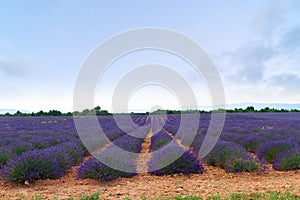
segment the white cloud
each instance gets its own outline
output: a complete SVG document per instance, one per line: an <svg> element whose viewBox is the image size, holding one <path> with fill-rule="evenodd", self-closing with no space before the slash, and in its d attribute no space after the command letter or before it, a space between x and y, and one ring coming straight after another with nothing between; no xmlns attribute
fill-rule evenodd
<svg viewBox="0 0 300 200"><path fill-rule="evenodd" d="M300 22L289 20L294 11L300 8L299 4L297 4L298 7L287 5L280 7L282 5L273 5L269 7L266 12L258 16L250 25L253 30L254 35L252 39L246 42L234 51L230 51L224 52L216 57L216 62L223 77L228 99L231 103L236 102L250 102L248 101L262 102L266 101L271 102L291 102L300 101L299 89L300 87L300 56Z"/></svg>

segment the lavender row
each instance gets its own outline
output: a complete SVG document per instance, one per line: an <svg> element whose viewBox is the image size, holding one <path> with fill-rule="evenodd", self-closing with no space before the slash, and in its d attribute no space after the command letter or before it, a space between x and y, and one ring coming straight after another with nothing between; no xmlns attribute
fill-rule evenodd
<svg viewBox="0 0 300 200"><path fill-rule="evenodd" d="M205 158L205 162L210 165L222 167L224 169L228 172L234 173L241 172L248 172L259 171L260 169L260 164L253 159L246 150L246 149L236 143L219 140L212 150Z"/></svg>
<svg viewBox="0 0 300 200"><path fill-rule="evenodd" d="M132 135L125 135L117 139L103 151L93 157L88 159L87 161L81 164L77 171L78 177L82 179L89 178L98 179L102 181L110 180L115 179L119 177L131 177L137 174L136 163L136 158L142 147L142 143L147 135L149 130L148 128L141 128L134 131L130 133ZM100 158L99 162L96 158Z"/></svg>
<svg viewBox="0 0 300 200"><path fill-rule="evenodd" d="M94 119L94 117L79 117L75 118L77 125L77 130L80 134L80 138L85 146L86 146L89 152L94 153L98 151L111 142L120 137L126 135L126 133L131 132L135 129L134 125L124 116L119 116L115 117L111 116L102 116L98 118L99 125ZM115 120L116 117L118 124Z"/></svg>
<svg viewBox="0 0 300 200"><path fill-rule="evenodd" d="M14 182L19 183L32 182L39 179L56 179L62 177L70 168L83 159L84 155L84 149L79 141L71 141L47 148L40 150L34 150L26 152L21 155L9 160L7 164L2 168L1 173L1 177L6 181Z"/></svg>
<svg viewBox="0 0 300 200"><path fill-rule="evenodd" d="M15 118L7 117L8 118L2 117L0 119L1 123L0 124L1 135L0 142L0 168L6 164L9 160L18 156L28 151L47 148L53 146L79 138L74 122L72 117L13 117ZM97 120L100 124L105 134L104 137L97 138L95 135L100 135L98 132L98 127L92 124L92 122L88 117L80 120L86 122L85 126L82 129L81 139L95 143L87 146L95 145L97 148L102 145L125 134L126 131L131 132L134 128L129 125L125 126L128 122L124 120L121 120L125 128L125 132L119 128L111 116L105 117L97 117Z"/></svg>
<svg viewBox="0 0 300 200"><path fill-rule="evenodd" d="M54 179L59 178L71 167L81 160L84 154L88 153L80 140L72 117L24 117L20 118L0 118L1 123L0 126L1 130L0 149L0 160L1 176L4 180L21 183L25 181L33 182L34 180L47 178ZM106 139L100 138L96 144L103 143L103 141L109 140L114 140L122 136L127 132L134 130L129 121L121 120L122 126L125 130L121 130L117 125L112 117L98 117L97 120L100 124L105 134ZM93 126L90 121L83 128L84 134L80 136L84 139L99 133L97 127ZM90 137L90 141L94 142L96 138ZM80 120L89 121L88 117ZM121 146L123 145L117 142L115 143Z"/></svg>
<svg viewBox="0 0 300 200"><path fill-rule="evenodd" d="M152 174L160 176L163 175L175 174L179 173L186 174L199 174L203 173L203 167L197 157L193 154L183 148L175 141L164 131L161 131L156 134L152 136L151 140L150 151L152 151L151 157L148 163L147 162L148 167L148 171Z"/></svg>
<svg viewBox="0 0 300 200"><path fill-rule="evenodd" d="M207 164L224 168L228 172L234 173L247 171L249 172L256 171L260 170L260 164L250 157L250 155L245 148L233 142L227 142L220 140L219 141L208 155L204 159ZM176 137L181 139L181 143L186 146L190 148L193 152L195 156L198 156L201 146L206 134L202 129L198 127L198 130L191 130L189 124L185 124L186 126L181 129L182 133L177 132ZM181 123L179 121L173 120L173 122Z"/></svg>
<svg viewBox="0 0 300 200"><path fill-rule="evenodd" d="M300 141L300 116L298 115L286 113L287 114L274 113L267 116L247 114L227 114L226 120L220 139L228 142L232 145L241 147L245 149L250 153L256 154L259 159L259 162L264 163L269 163L273 164L273 168L277 170L291 170L300 169L299 153L298 155ZM189 146L197 156L200 149L204 138L208 129L210 115L202 115L199 124L199 128L195 136L187 127L184 127L186 134L181 138L184 145ZM178 116L177 119L178 123L180 118ZM172 118L176 118L173 114Z"/></svg>
<svg viewBox="0 0 300 200"><path fill-rule="evenodd" d="M28 151L48 148L52 146L58 145L76 139L78 140L78 137L72 118L66 117L23 117L5 118L0 118L1 122L0 129L1 129L0 150L0 168L4 166L9 160L19 156Z"/></svg>

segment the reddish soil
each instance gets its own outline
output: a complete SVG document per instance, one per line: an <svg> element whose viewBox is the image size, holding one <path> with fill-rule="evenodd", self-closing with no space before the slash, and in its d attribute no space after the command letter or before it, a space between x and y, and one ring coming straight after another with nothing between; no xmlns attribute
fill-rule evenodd
<svg viewBox="0 0 300 200"><path fill-rule="evenodd" d="M151 153L149 153L150 146L151 140L152 135L153 135L152 129L151 127L147 136L142 144L142 148L140 152L136 161L137 165L137 171L139 174L143 174L147 173L147 163L151 156Z"/></svg>
<svg viewBox="0 0 300 200"><path fill-rule="evenodd" d="M65 176L58 180L41 180L36 182L32 185L27 186L7 185L0 184L0 199L25 199L24 196L29 197L39 194L47 199L66 199L71 196L78 197L84 193L91 194L99 190L103 199L121 199L127 197L134 199L139 199L143 195L149 198L168 196L184 195L197 195L205 197L211 194L218 194L222 196L226 196L232 193L250 193L263 192L273 190L283 192L292 187L291 192L300 195L300 172L295 171L291 172L286 172L272 171L265 173L249 173L231 174L225 173L222 169L205 165L206 170L204 174L192 175L187 176L183 175L166 176L160 177L147 174L140 174L132 178L120 178L112 181L102 182L95 180L76 180L76 166Z"/></svg>

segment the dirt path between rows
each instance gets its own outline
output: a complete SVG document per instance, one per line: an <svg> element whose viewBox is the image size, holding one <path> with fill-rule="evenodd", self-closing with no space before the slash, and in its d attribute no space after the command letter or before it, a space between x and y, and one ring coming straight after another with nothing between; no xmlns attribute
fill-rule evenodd
<svg viewBox="0 0 300 200"><path fill-rule="evenodd" d="M142 142L142 147L141 152L140 152L136 161L137 165L137 172L141 174L146 173L147 171L147 163L149 160L151 156L151 153L149 151L150 147L151 139L153 133L152 130L152 126L151 126L149 131L143 143Z"/></svg>

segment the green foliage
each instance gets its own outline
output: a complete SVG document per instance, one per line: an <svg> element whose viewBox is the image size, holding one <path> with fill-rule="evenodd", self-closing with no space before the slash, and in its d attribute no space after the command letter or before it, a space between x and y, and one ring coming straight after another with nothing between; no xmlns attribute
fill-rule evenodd
<svg viewBox="0 0 300 200"><path fill-rule="evenodd" d="M270 191L263 193L254 193L250 194L238 193L234 193L229 196L230 197L223 198L217 195L212 195L208 197L207 196L207 200L299 200L300 196L290 193L290 191L289 190L285 191L287 192L281 193L274 191Z"/></svg>
<svg viewBox="0 0 300 200"><path fill-rule="evenodd" d="M29 150L30 150L30 148L25 146L17 146L13 149L13 153L17 155L20 155L25 152Z"/></svg>
<svg viewBox="0 0 300 200"><path fill-rule="evenodd" d="M152 148L155 150L156 150L169 143L170 141L166 139L165 140L161 140L156 143L155 145L156 146Z"/></svg>
<svg viewBox="0 0 300 200"><path fill-rule="evenodd" d="M250 141L249 141L243 144L243 147L249 152L257 153L262 145L262 141L256 140L252 140Z"/></svg>
<svg viewBox="0 0 300 200"><path fill-rule="evenodd" d="M274 160L273 167L276 170L288 171L289 170L299 170L300 168L300 153L298 149L290 151L286 152L285 152L279 156Z"/></svg>
<svg viewBox="0 0 300 200"><path fill-rule="evenodd" d="M4 153L0 152L0 167L4 165L6 163L8 163L6 162L10 159L10 155L8 153L2 152Z"/></svg>
<svg viewBox="0 0 300 200"><path fill-rule="evenodd" d="M252 160L236 159L227 164L225 163L226 168L225 166L226 171L230 173L241 172L252 172L259 171L260 169L260 167L258 163Z"/></svg>
<svg viewBox="0 0 300 200"><path fill-rule="evenodd" d="M280 165L281 169L290 169L294 170L296 169L300 169L300 156L298 155L293 155L293 156L283 159L282 160Z"/></svg>
<svg viewBox="0 0 300 200"><path fill-rule="evenodd" d="M233 193L227 197L222 197L219 195L212 194L205 199L209 200L299 200L300 196L291 193L290 190L285 191L287 192L282 193L275 191L269 191L262 193L253 193L249 194L245 193ZM173 196L171 197L159 197L155 198L157 200L201 200L204 198L200 196ZM98 200L102 199L100 191L97 191L91 195L83 194L78 198L69 197L68 200ZM44 199L39 193L32 198L30 199L35 200L40 200ZM146 200L148 199L144 196L140 196L141 200ZM29 199L25 196L21 196L20 199ZM126 197L122 199L125 200L130 200L132 199ZM117 198L115 199L121 199L119 198L115 197ZM57 199L59 198L55 198L53 199ZM150 198L150 199L154 199L154 198Z"/></svg>
<svg viewBox="0 0 300 200"><path fill-rule="evenodd" d="M80 112L78 111L63 113L61 111L55 110L50 110L47 112L46 112L42 110L38 112L34 113L35 112L29 113L24 113L20 111L15 112L17 113L12 114L10 113L0 114L0 116L7 116L5 117L14 116L71 116L75 115L76 116L80 116L99 115L112 115L106 110L101 110L101 107L99 106L94 107L96 108L90 109L84 109L84 110Z"/></svg>
<svg viewBox="0 0 300 200"><path fill-rule="evenodd" d="M98 191L96 192L91 195L83 194L80 198L80 200L100 200L101 199L100 196L100 191Z"/></svg>
<svg viewBox="0 0 300 200"><path fill-rule="evenodd" d="M26 160L22 160L24 161L18 163L13 166L13 170L7 175L6 179L13 182L23 183L26 181L27 177L26 178L26 173L31 173L33 174L37 171L38 171L42 172L38 175L40 179L47 179L45 178L53 179L57 178L54 170L55 168L54 164L50 161L47 160L40 157L39 157L31 159ZM27 169L25 174L24 169Z"/></svg>
<svg viewBox="0 0 300 200"><path fill-rule="evenodd" d="M289 150L291 148L288 146L279 146L275 148L269 148L269 149L263 157L263 159L269 162L270 163L272 163L276 157L277 157L279 153Z"/></svg>
<svg viewBox="0 0 300 200"><path fill-rule="evenodd" d="M183 196L185 197L179 196L173 196L175 197L170 197L156 198L156 200L202 200L203 198L199 196Z"/></svg>
<svg viewBox="0 0 300 200"><path fill-rule="evenodd" d="M32 199L33 200L42 200L43 199L40 194L35 195Z"/></svg>

